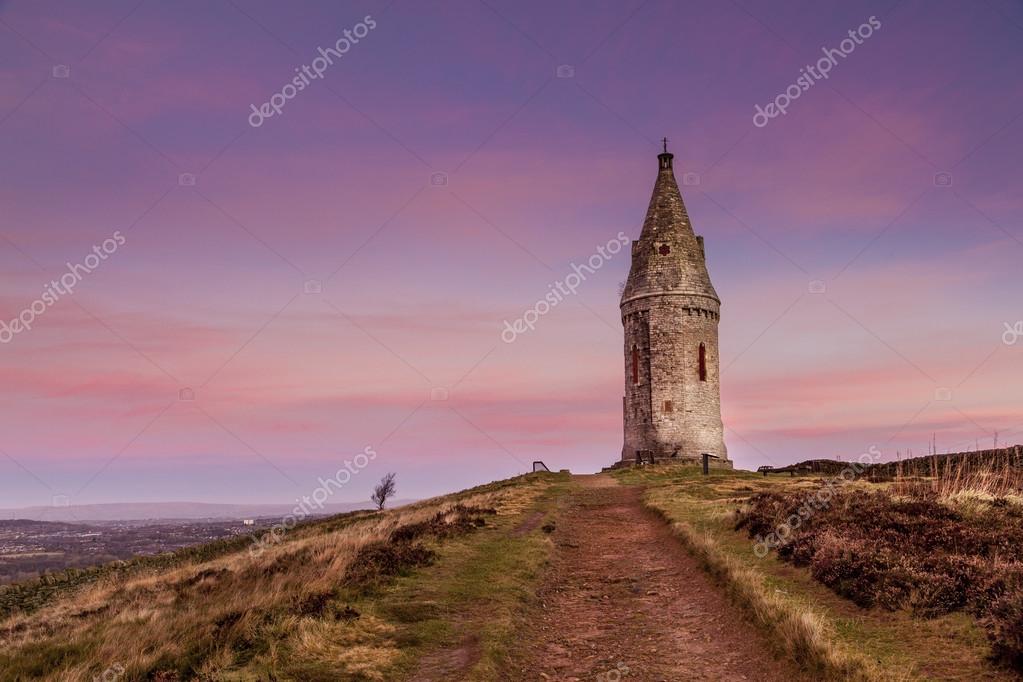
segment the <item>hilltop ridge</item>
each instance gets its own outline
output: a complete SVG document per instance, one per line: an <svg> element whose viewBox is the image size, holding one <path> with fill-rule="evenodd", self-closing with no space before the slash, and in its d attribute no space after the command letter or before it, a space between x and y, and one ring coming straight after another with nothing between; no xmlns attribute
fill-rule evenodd
<svg viewBox="0 0 1023 682"><path fill-rule="evenodd" d="M1015 649L1011 585L990 584L1005 594L990 618L952 607L922 620L912 611L856 606L844 581L822 583L819 575L760 548L741 523L751 515L773 525L771 500L802 502L831 481L828 474L765 477L755 472L719 469L704 477L698 467L665 464L584 476L536 472L385 511L358 511L303 523L279 536L241 536L160 555L58 573L0 587L0 682L110 678L127 681L219 680L446 682L450 680L517 682L524 679L627 679L644 682L691 677L812 680L1014 679L1003 664ZM902 515L894 526L879 515L870 538L932 523L913 509L942 509L948 524L962 526L980 514L1016 534L1023 497L959 495L892 507L897 483L859 479L842 484L844 495ZM833 570L873 554L821 556ZM825 507L817 512L822 522L840 523L845 513ZM907 542L890 543L889 558L899 560Z"/></svg>

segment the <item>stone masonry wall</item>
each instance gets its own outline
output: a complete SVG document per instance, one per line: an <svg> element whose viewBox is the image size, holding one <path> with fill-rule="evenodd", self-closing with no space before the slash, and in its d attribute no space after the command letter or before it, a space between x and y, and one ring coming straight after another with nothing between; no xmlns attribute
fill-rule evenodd
<svg viewBox="0 0 1023 682"><path fill-rule="evenodd" d="M625 333L626 394L624 404L625 441L623 452L623 460L635 459L636 450L651 450L656 459L699 458L704 452L727 459L727 452L723 444L723 427L720 417L720 379L718 345L718 304L711 299L695 296L664 295L647 297L627 303L623 310ZM701 382L699 374L699 347L702 342L706 350L707 380ZM632 382L632 347L639 349L639 384Z"/></svg>

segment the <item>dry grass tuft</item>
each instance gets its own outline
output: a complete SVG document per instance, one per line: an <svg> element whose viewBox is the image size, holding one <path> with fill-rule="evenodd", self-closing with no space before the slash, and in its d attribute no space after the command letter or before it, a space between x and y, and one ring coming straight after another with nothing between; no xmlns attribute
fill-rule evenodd
<svg viewBox="0 0 1023 682"><path fill-rule="evenodd" d="M985 466L971 466L969 460L965 460L957 466L948 467L940 471L938 475L930 477L906 477L897 476L891 486L892 491L899 496L910 497L920 497L930 494L947 501L992 501L998 499L1010 499L1018 503L1023 502L1023 469L1006 463L997 468Z"/></svg>

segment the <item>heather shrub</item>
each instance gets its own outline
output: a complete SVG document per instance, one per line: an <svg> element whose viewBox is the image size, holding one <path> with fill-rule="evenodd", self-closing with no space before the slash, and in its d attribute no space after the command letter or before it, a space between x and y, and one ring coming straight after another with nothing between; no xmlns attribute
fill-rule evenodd
<svg viewBox="0 0 1023 682"><path fill-rule="evenodd" d="M963 609L967 603L967 594L970 586L977 577L980 567L967 557L960 555L939 555L923 559L922 563L915 565L911 571L911 585L908 604L919 616L935 616Z"/></svg>
<svg viewBox="0 0 1023 682"><path fill-rule="evenodd" d="M897 566L898 559L887 552L875 552L864 540L847 538L832 533L822 535L817 544L817 550L809 562L811 573L816 579L862 607L867 608L877 605L893 609L904 600L909 591L906 573Z"/></svg>
<svg viewBox="0 0 1023 682"><path fill-rule="evenodd" d="M926 490L911 498L896 498L887 493L845 489L824 483L817 491L792 493L768 492L751 497L746 509L740 510L735 528L747 531L756 541L776 550L780 559L808 568L815 579L863 608L906 609L923 618L964 610L976 614L987 631L995 654L1023 670L1023 515L1018 506L997 500L962 510L944 502L937 494Z"/></svg>
<svg viewBox="0 0 1023 682"><path fill-rule="evenodd" d="M421 543L420 539L431 538L442 539L468 533L486 525L483 516L497 514L494 508L483 508L458 504L448 510L442 511L424 521L403 525L392 531L387 539L369 543L359 550L347 570L345 580L351 587L368 589L409 569L432 564L438 554Z"/></svg>
<svg viewBox="0 0 1023 682"><path fill-rule="evenodd" d="M983 620L988 632L996 655L1009 662L1017 669L1023 669L1023 585L1005 592L994 602Z"/></svg>
<svg viewBox="0 0 1023 682"><path fill-rule="evenodd" d="M991 605L1007 591L1019 587L1023 587L1023 563L1005 563L1007 564L996 565L992 571L971 585L968 591L968 603L971 611L979 613L985 612L990 609Z"/></svg>

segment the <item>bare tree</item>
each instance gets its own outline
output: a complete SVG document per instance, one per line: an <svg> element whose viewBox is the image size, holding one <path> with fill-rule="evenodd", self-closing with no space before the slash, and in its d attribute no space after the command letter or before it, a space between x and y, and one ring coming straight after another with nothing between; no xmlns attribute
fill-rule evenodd
<svg viewBox="0 0 1023 682"><path fill-rule="evenodd" d="M384 508L386 501L396 493L396 473L387 473L381 480L379 484L375 487L373 495L371 497L371 501L377 505L377 509L381 510Z"/></svg>

